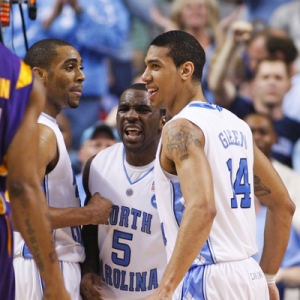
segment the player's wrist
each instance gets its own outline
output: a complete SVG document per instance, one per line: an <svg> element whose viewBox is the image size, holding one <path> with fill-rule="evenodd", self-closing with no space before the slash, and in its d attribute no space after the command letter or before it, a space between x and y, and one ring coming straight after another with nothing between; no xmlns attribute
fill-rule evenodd
<svg viewBox="0 0 300 300"><path fill-rule="evenodd" d="M264 273L264 275L266 279L268 285L271 284L275 284L276 282L276 274L272 274Z"/></svg>

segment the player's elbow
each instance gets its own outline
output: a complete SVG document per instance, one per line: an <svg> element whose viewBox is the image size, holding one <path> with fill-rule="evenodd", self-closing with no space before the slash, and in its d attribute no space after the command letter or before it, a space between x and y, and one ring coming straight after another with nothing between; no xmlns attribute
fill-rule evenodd
<svg viewBox="0 0 300 300"><path fill-rule="evenodd" d="M215 206L210 206L209 211L209 216L212 221L213 221L217 214L217 211Z"/></svg>
<svg viewBox="0 0 300 300"><path fill-rule="evenodd" d="M292 217L293 216L295 212L296 208L296 206L294 202L289 198L287 202L287 209L290 213Z"/></svg>
<svg viewBox="0 0 300 300"><path fill-rule="evenodd" d="M204 206L206 207L202 207L202 211L205 211L205 218L208 223L213 223L213 221L217 214L217 211L215 205L211 203L208 203Z"/></svg>
<svg viewBox="0 0 300 300"><path fill-rule="evenodd" d="M280 202L280 205L275 205L276 210L282 214L284 213L285 215L290 217L291 219L293 216L296 208L295 204L288 195L286 197L282 198L284 200Z"/></svg>

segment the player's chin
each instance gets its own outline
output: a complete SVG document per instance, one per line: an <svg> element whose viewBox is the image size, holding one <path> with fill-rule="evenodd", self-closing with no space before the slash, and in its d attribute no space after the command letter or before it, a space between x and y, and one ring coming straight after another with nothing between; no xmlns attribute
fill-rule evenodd
<svg viewBox="0 0 300 300"><path fill-rule="evenodd" d="M136 141L135 139L135 141L127 139L124 139L123 137L122 141L126 149L131 150L129 151L135 152L139 150L143 145L143 142L141 141Z"/></svg>
<svg viewBox="0 0 300 300"><path fill-rule="evenodd" d="M79 105L79 99L77 100L70 100L69 103L69 107L72 108L77 108Z"/></svg>

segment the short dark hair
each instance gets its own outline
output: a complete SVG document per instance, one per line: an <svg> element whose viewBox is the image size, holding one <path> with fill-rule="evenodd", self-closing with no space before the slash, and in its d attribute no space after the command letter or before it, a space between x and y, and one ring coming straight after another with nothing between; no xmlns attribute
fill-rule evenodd
<svg viewBox="0 0 300 300"><path fill-rule="evenodd" d="M147 91L146 84L144 83L135 83L131 85L125 89L125 91L130 89L139 90Z"/></svg>
<svg viewBox="0 0 300 300"><path fill-rule="evenodd" d="M251 37L247 44L250 45L254 41L262 37L264 40L264 44L269 56L276 56L285 60L289 64L293 63L296 59L298 55L298 51L294 41L284 30L267 27L265 30L258 32L254 32Z"/></svg>
<svg viewBox="0 0 300 300"><path fill-rule="evenodd" d="M129 87L125 89L123 93L127 91L128 90L132 89L135 90L139 90L148 92L147 87L146 89L146 84L144 83L136 83L129 86ZM161 116L165 116L166 114L166 109L160 109L160 114Z"/></svg>
<svg viewBox="0 0 300 300"><path fill-rule="evenodd" d="M43 68L47 70L49 69L52 62L57 55L58 55L56 49L59 47L65 46L69 46L73 47L73 45L63 40L54 38L50 38L48 39L44 39L37 42L30 47L27 52L24 59L24 62L28 64L31 68L38 67Z"/></svg>
<svg viewBox="0 0 300 300"><path fill-rule="evenodd" d="M202 81L202 77L203 67L205 63L205 51L195 37L188 33L184 31L178 30L173 30L164 33L158 36L152 41L150 45L169 48L168 56L171 57L174 63L177 68L181 66L184 63L188 61L192 62L194 65L194 72L192 76L193 81Z"/></svg>
<svg viewBox="0 0 300 300"><path fill-rule="evenodd" d="M296 59L298 55L298 51L296 46L292 38L288 36L283 36L269 35L267 38L266 43L266 47L268 51L271 56L276 56L285 60L287 64L289 64L293 63Z"/></svg>

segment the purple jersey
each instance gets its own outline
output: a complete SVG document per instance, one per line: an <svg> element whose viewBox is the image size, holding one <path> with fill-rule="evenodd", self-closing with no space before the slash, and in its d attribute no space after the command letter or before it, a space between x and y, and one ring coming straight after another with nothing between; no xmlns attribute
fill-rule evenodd
<svg viewBox="0 0 300 300"><path fill-rule="evenodd" d="M33 83L33 77L31 69L15 55L10 52L7 48L0 43L0 240L0 268L1 272L0 289L1 300L14 300L14 277L12 261L13 259L13 249L12 227L9 219L10 211L9 203L5 201L6 182L7 171L6 164L6 156L8 148L23 118L29 99Z"/></svg>

